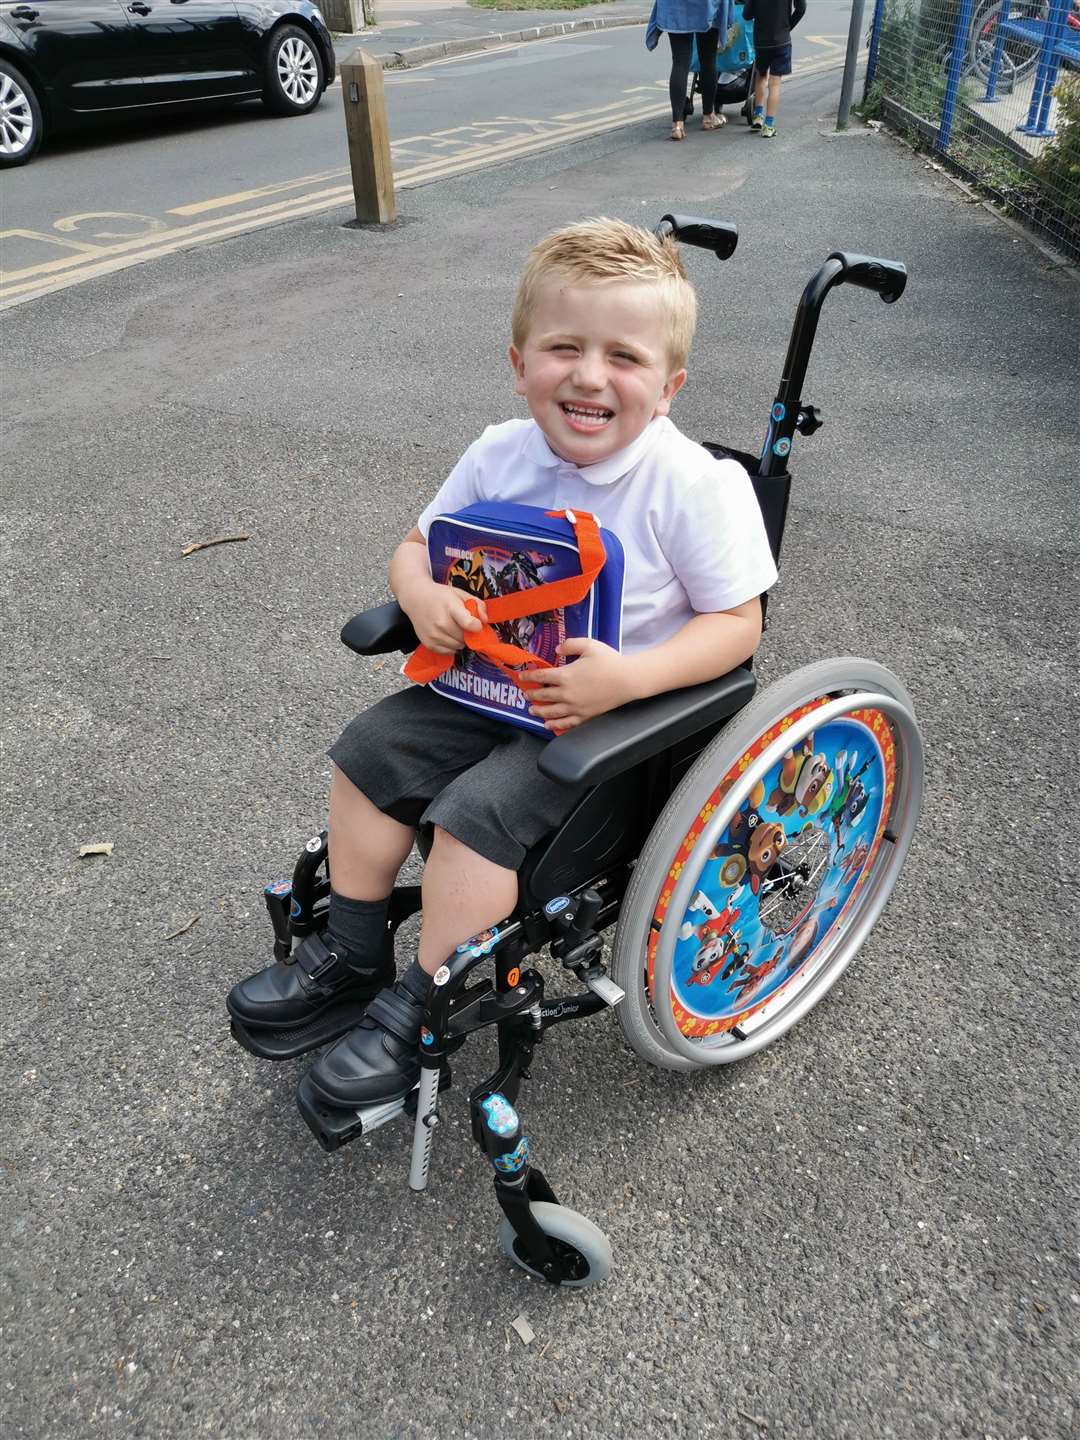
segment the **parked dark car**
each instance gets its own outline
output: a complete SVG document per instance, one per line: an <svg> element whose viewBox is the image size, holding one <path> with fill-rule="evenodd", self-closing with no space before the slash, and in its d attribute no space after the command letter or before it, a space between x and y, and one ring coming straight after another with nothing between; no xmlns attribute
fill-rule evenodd
<svg viewBox="0 0 1080 1440"><path fill-rule="evenodd" d="M259 96L276 115L302 115L314 109L336 72L331 37L318 7L309 0L0 0L0 167L25 163L34 155L44 134L102 114L137 113L195 103L240 101Z"/></svg>

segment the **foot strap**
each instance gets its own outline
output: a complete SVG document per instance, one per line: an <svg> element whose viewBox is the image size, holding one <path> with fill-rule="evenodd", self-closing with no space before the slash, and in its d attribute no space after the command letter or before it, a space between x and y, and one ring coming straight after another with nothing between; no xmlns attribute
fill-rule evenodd
<svg viewBox="0 0 1080 1440"><path fill-rule="evenodd" d="M398 982L394 987L383 989L367 1007L366 1018L375 1022L388 1032L408 1045L416 1045L419 1037L419 1028L424 1006Z"/></svg>
<svg viewBox="0 0 1080 1440"><path fill-rule="evenodd" d="M369 969L352 966L339 951L330 949L317 932L311 932L303 941L297 950L293 961L303 990L308 994L330 996L340 989L342 980L348 977L359 983L368 980L376 984L383 972L376 968Z"/></svg>

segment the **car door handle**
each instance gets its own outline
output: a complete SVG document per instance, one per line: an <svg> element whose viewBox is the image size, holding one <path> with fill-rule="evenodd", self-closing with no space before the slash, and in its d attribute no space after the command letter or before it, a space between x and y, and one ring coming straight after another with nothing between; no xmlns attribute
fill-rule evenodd
<svg viewBox="0 0 1080 1440"><path fill-rule="evenodd" d="M132 3L127 7L129 12L134 14L145 16L151 13L152 7L143 2L145 0L136 0L136 3Z"/></svg>
<svg viewBox="0 0 1080 1440"><path fill-rule="evenodd" d="M33 21L37 19L39 15L39 10L26 6L20 6L13 9L10 13L13 18L28 21Z"/></svg>

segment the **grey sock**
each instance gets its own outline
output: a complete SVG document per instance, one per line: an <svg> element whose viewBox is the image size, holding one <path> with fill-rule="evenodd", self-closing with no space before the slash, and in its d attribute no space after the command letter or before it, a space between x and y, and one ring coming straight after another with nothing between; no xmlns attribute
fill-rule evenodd
<svg viewBox="0 0 1080 1440"><path fill-rule="evenodd" d="M415 998L420 1001L426 1001L432 985L431 977L423 970L418 961L414 960L400 976L399 983Z"/></svg>
<svg viewBox="0 0 1080 1440"><path fill-rule="evenodd" d="M350 968L376 970L382 965L388 945L387 923L389 899L370 902L344 897L331 890L327 935L328 943L345 953L343 957Z"/></svg>

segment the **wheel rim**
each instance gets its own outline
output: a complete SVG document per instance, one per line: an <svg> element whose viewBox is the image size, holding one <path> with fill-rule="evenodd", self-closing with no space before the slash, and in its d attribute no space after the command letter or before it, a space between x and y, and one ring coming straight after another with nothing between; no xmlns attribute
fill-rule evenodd
<svg viewBox="0 0 1080 1440"><path fill-rule="evenodd" d="M591 1271L591 1262L576 1246L548 1235L548 1241L556 1257L567 1268L563 1285L580 1286L587 1281ZM520 1237L515 1235L512 1245L515 1261L526 1271L540 1279L546 1278L526 1249Z"/></svg>
<svg viewBox="0 0 1080 1440"><path fill-rule="evenodd" d="M0 154L14 156L23 152L32 141L34 132L34 119L29 97L19 84L9 75L0 73Z"/></svg>
<svg viewBox="0 0 1080 1440"><path fill-rule="evenodd" d="M287 37L278 51L276 62L277 77L282 90L289 100L298 105L308 104L318 92L318 66L316 58L310 46L299 38Z"/></svg>
<svg viewBox="0 0 1080 1440"><path fill-rule="evenodd" d="M921 745L912 717L891 695L865 694L838 700L827 694L799 705L760 735L717 785L684 838L657 899L647 952L646 987L655 1022L676 1050L702 1064L726 1063L758 1050L789 1028L829 987L856 952L884 904L911 840L921 792ZM670 1004L656 1003L666 988Z"/></svg>
<svg viewBox="0 0 1080 1440"><path fill-rule="evenodd" d="M971 48L971 65L976 75L983 79L988 77L997 40L997 27L1000 21L1002 6L996 5L980 14L972 31ZM1002 49L1002 77L1010 84L1030 71L1038 60L1039 48L1022 39L1009 36ZM1011 12L1011 19L1046 19L1047 9L1042 4L1028 4L1014 7Z"/></svg>

